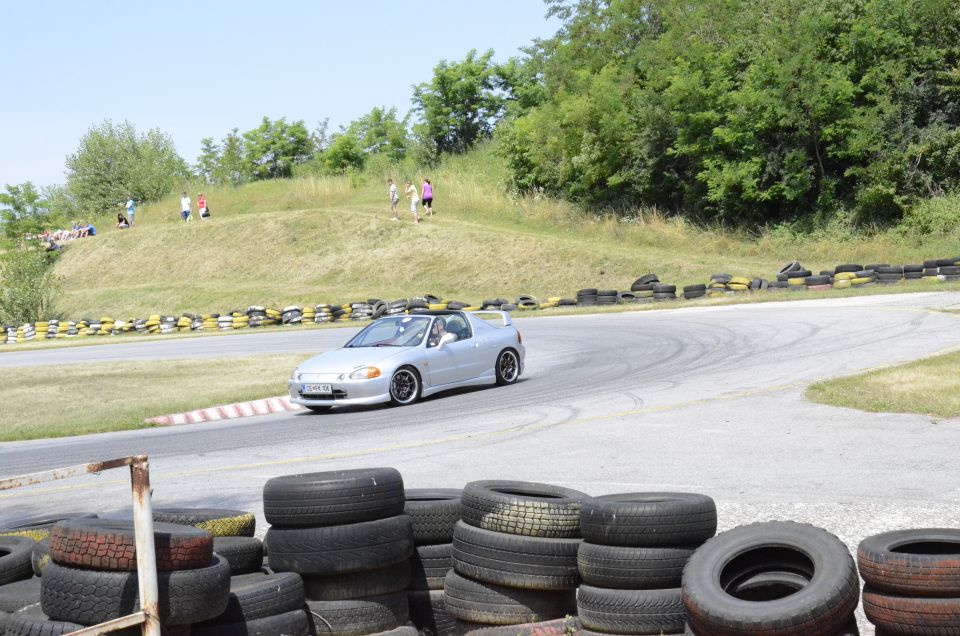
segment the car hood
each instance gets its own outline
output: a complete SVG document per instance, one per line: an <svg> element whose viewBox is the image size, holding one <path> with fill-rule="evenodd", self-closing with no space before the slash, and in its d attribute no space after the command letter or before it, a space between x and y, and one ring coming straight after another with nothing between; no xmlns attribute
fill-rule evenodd
<svg viewBox="0 0 960 636"><path fill-rule="evenodd" d="M313 357L302 363L298 367L299 372L305 374L335 374L348 373L358 367L363 366L375 366L382 363L391 358L411 351L413 347L358 347L356 348L343 348L335 350Z"/></svg>

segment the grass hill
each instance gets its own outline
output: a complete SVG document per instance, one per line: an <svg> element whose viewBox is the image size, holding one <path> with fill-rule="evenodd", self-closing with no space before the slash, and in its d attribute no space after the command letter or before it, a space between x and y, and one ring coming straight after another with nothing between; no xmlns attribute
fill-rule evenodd
<svg viewBox="0 0 960 636"><path fill-rule="evenodd" d="M139 209L132 231L98 226L98 237L69 243L56 267L65 284L56 311L65 316L128 316L163 313L224 311L256 304L278 305L349 301L371 297L391 299L429 293L476 303L485 297L530 293L539 296L572 295L581 287L628 289L635 277L653 270L664 281L682 285L705 281L715 272L772 278L781 264L795 258L814 271L845 262L915 262L925 257L952 256L957 250L946 241L919 247L895 240L891 235L840 239L826 235L801 240L781 232L749 236L716 228L700 228L646 209L615 219L543 197L514 197L507 194L505 169L487 148L452 159L428 175L394 173L394 180L430 176L435 186L437 214L416 227L402 198L400 223L390 222L383 173L334 178L305 177L232 187L204 188L214 216L210 221L180 222L178 194ZM193 185L189 194L195 201L197 188Z"/></svg>

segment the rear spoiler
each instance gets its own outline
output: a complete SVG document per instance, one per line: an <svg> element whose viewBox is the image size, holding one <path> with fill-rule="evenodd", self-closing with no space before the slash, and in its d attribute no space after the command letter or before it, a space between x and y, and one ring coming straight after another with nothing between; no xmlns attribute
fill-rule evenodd
<svg viewBox="0 0 960 636"><path fill-rule="evenodd" d="M469 312L474 315L477 315L482 318L481 314L490 314L499 316L502 319L504 328L513 324L510 316L508 312L499 310L477 310Z"/></svg>

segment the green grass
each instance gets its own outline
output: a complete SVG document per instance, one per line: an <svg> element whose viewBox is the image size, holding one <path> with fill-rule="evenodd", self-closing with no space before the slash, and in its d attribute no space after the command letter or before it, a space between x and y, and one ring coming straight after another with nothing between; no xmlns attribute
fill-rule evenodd
<svg viewBox="0 0 960 636"><path fill-rule="evenodd" d="M284 394L289 373L308 355L272 355L255 357L214 359L119 362L12 368L0 369L0 382L4 387L4 407L0 416L0 442L146 428L145 418L212 406Z"/></svg>
<svg viewBox="0 0 960 636"><path fill-rule="evenodd" d="M960 416L960 351L925 359L898 366L872 371L859 375L816 383L807 389L807 398L820 403L872 412L916 413L941 418L954 418Z"/></svg>
<svg viewBox="0 0 960 636"><path fill-rule="evenodd" d="M436 186L437 215L414 227L409 212L402 212L402 223L390 222L383 174L335 178L302 177L237 187L204 188L214 216L210 221L179 222L177 195L139 209L134 230L102 229L96 238L68 244L56 268L64 280L64 291L55 308L61 317L139 317L150 313L221 312L261 304L277 306L351 301L373 297L392 299L428 293L470 302L497 296L512 298L521 293L570 296L583 287L627 289L637 276L653 270L663 281L682 285L706 281L713 272L772 278L781 264L796 258L814 272L845 262L915 262L927 257L949 256L956 249L950 237L923 245L910 244L890 233L839 240L823 235L802 239L778 232L753 236L716 227L705 228L650 210L637 210L618 218L583 211L570 204L540 197L508 196L504 168L486 148L452 160L428 174ZM393 172L395 181L425 175Z"/></svg>

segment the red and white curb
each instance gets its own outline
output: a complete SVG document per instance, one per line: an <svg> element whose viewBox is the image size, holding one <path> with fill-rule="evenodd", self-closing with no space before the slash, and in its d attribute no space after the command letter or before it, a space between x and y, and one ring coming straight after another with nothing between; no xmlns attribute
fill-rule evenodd
<svg viewBox="0 0 960 636"><path fill-rule="evenodd" d="M250 416L303 410L302 406L291 403L288 395L252 401L223 405L181 413L161 416L146 419L145 422L162 425L173 425L208 422L233 419Z"/></svg>

